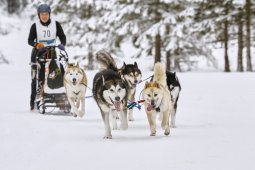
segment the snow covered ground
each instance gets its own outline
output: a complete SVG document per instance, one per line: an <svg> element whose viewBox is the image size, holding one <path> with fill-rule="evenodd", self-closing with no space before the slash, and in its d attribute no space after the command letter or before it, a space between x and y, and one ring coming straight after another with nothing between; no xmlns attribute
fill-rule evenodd
<svg viewBox="0 0 255 170"><path fill-rule="evenodd" d="M82 169L97 170L107 169L116 170L148 170L159 169L166 170L170 169L177 170L251 170L255 169L255 136L251 134L255 128L255 117L253 104L255 100L255 73L249 73L177 73L182 86L177 114L177 129L171 129L171 135L166 138L158 125L156 137L150 137L148 124L144 110L135 110L134 114L136 121L130 122L128 131L112 131L113 140L103 140L104 128L99 110L92 98L86 100L86 116L81 119L59 113L43 115L29 112L30 78L29 62L30 50L27 44L27 34L22 28L23 32L19 31L1 38L0 48L3 53L11 61L11 65L0 65L0 109L0 170L54 170L58 169L65 170L73 169L78 170ZM143 79L152 74L148 70L149 66L141 61L137 61L143 72ZM89 71L88 73L90 88L95 71ZM143 87L142 83L138 88L139 93ZM91 91L88 90L87 95L91 95ZM29 23L23 27L29 27ZM128 63L133 60L129 59Z"/></svg>
<svg viewBox="0 0 255 170"><path fill-rule="evenodd" d="M2 80L0 84L1 101L0 124L0 169L9 170L22 169L26 170L65 169L123 169L154 169L197 170L234 169L238 170L242 169L251 170L255 168L254 162L255 152L255 138L252 131L255 127L255 117L253 105L255 100L254 82L254 74L193 73L178 74L182 84L182 88L177 115L177 129L171 129L170 137L165 137L162 131L158 126L157 137L150 137L148 124L144 110L135 110L136 121L130 122L128 131L113 131L113 140L103 140L104 129L100 113L93 99L86 99L86 116L81 119L59 113L47 115L29 112L29 79L27 71L18 70L11 68L0 71L0 76ZM90 83L95 72L88 72ZM152 74L148 72L144 76ZM142 88L140 84L138 92ZM88 96L92 92L88 91Z"/></svg>

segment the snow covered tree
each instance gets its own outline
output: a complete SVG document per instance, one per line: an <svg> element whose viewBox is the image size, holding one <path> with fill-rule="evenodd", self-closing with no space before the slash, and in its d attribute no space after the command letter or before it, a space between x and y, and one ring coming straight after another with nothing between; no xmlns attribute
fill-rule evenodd
<svg viewBox="0 0 255 170"><path fill-rule="evenodd" d="M197 34L191 34L195 30L188 31L191 24L191 18L193 9L192 2L188 2L187 0L169 0L129 1L114 1L112 6L111 11L107 11L102 19L108 29L109 39L106 43L113 42L118 39L123 42L131 39L135 48L139 51L134 57L143 57L154 56L154 62L161 61L167 61L167 68L170 69L170 63L174 64L172 69L179 70L184 69L188 70L192 68L196 62L192 58L191 56L209 56L208 58L212 58L210 51L204 44L204 42L198 39ZM114 43L110 43L108 47L113 47ZM113 30L115 34L112 34ZM175 62L170 62L172 60Z"/></svg>
<svg viewBox="0 0 255 170"><path fill-rule="evenodd" d="M230 12L233 8L233 1L231 0L218 1L212 0L207 0L200 2L198 7L196 10L196 14L195 21L202 25L200 31L204 36L208 36L206 37L211 41L215 43L220 42L224 44L224 58L225 62L224 71L226 72L230 72L229 58L228 54L229 32L229 25L231 21L231 16Z"/></svg>

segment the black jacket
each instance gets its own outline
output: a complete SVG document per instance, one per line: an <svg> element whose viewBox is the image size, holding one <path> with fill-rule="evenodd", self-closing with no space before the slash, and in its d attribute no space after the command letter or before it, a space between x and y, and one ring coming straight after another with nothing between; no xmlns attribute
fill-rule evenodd
<svg viewBox="0 0 255 170"><path fill-rule="evenodd" d="M29 35L28 40L28 44L34 47L35 47L36 43L37 36L36 29L36 25L35 23L31 26ZM61 44L66 45L66 37L62 28L59 22L56 21L56 33L57 37L59 37ZM50 18L49 21L47 23L43 23L41 22L42 25L47 26L51 23L51 22Z"/></svg>

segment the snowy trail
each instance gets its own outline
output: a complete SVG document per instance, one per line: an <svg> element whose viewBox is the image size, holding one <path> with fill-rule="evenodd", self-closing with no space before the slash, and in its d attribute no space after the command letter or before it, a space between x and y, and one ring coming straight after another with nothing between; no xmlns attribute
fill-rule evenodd
<svg viewBox="0 0 255 170"><path fill-rule="evenodd" d="M76 119L68 115L43 115L28 112L29 94L29 77L26 70L18 71L10 67L2 70L0 76L4 81L0 84L1 94L0 133L0 169L8 170L15 169L35 169L39 170L52 169L100 169L105 168L120 169L184 169L254 169L253 161L255 156L255 138L251 131L255 128L255 117L252 105L255 100L254 81L254 74L240 74L234 73L230 74L216 73L192 73L178 74L182 84L182 88L177 116L177 129L171 129L170 137L165 137L158 125L156 137L150 137L148 124L144 110L140 111L135 110L136 121L129 123L128 131L113 131L113 140L102 140L104 130L99 111L93 99L86 99L86 116L82 119ZM87 73L91 84L95 71ZM139 85L139 92L143 85ZM149 76L149 72L143 76ZM15 80L9 77L16 77Z"/></svg>
<svg viewBox="0 0 255 170"><path fill-rule="evenodd" d="M255 169L254 161L255 155L255 137L253 133L255 126L255 113L254 109L255 93L254 87L255 81L255 73L240 74L236 73L183 73L178 75L182 88L177 114L177 129L171 129L170 137L165 137L158 125L156 137L149 137L149 128L145 112L135 110L134 115L136 122L130 122L128 131L113 131L113 140L103 140L104 128L99 110L93 99L86 99L86 114L84 118L76 119L69 115L54 114L44 115L29 112L30 78L29 61L30 49L27 44L27 37L29 24L25 24L22 29L1 38L1 50L11 62L11 66L0 65L0 109L0 170L7 170L68 170L73 169L78 170L83 169L95 170L110 169L115 170L119 169L126 170L152 170L159 169L166 170L170 169L179 170L238 170L242 169L249 170ZM137 61L143 73L143 79L151 75L148 69L153 61L149 59ZM96 70L88 73L90 88ZM134 60L125 58L126 63L134 62ZM144 86L139 85L138 93ZM87 94L91 95L89 89Z"/></svg>

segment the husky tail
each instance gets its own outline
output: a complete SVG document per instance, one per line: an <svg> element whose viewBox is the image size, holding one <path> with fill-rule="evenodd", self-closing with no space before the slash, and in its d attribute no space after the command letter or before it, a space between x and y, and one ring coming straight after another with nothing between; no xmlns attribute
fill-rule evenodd
<svg viewBox="0 0 255 170"><path fill-rule="evenodd" d="M113 69L111 70L117 71L117 67L115 62L111 55L106 51L105 50L101 50L97 52L96 55L97 60L100 66L100 70L109 69Z"/></svg>
<svg viewBox="0 0 255 170"><path fill-rule="evenodd" d="M167 78L166 76L166 72L165 65L162 63L157 62L154 67L154 74L153 81L159 82L161 84L165 87L167 85L166 78Z"/></svg>

